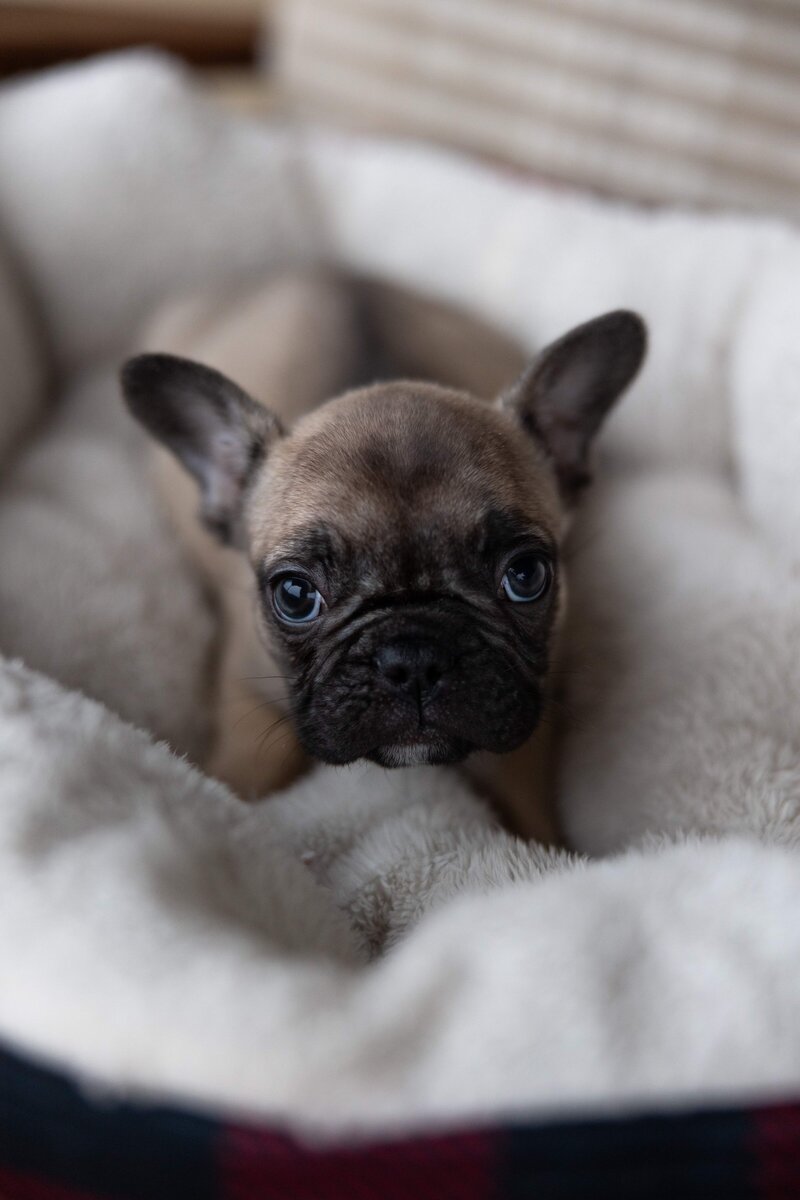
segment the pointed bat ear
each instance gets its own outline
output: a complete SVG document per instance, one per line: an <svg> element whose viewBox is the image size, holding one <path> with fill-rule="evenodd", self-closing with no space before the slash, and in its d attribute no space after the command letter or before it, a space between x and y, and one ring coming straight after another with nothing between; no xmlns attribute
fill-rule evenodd
<svg viewBox="0 0 800 1200"><path fill-rule="evenodd" d="M282 433L278 419L221 373L195 362L167 354L145 354L126 361L121 372L122 391L129 410L151 435L168 448L198 482L201 495L200 517L205 525L224 543L236 544L245 490L255 469Z"/></svg>
<svg viewBox="0 0 800 1200"><path fill-rule="evenodd" d="M633 312L620 310L606 314L575 328L545 348L498 401L501 408L516 413L523 427L542 444L553 463L563 499L571 503L583 487L590 482L589 459L591 444L607 413L638 372L646 353L647 333L643 320Z"/></svg>

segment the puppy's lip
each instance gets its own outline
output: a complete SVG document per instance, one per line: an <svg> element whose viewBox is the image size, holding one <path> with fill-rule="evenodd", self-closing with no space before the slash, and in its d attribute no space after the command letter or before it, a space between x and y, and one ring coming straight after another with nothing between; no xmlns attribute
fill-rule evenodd
<svg viewBox="0 0 800 1200"><path fill-rule="evenodd" d="M385 738L375 749L380 749L390 745L399 748L440 747L453 739L444 731L421 722L416 728L408 729L404 732L390 733Z"/></svg>
<svg viewBox="0 0 800 1200"><path fill-rule="evenodd" d="M392 745L414 747L412 746L426 745L443 740L442 735L437 735L422 725L416 731L405 735L400 735L391 739Z"/></svg>
<svg viewBox="0 0 800 1200"><path fill-rule="evenodd" d="M445 735L440 733L420 731L416 736L389 738L372 749L365 757L385 767L395 767L425 764L440 765L455 763L463 760L476 748L464 739Z"/></svg>

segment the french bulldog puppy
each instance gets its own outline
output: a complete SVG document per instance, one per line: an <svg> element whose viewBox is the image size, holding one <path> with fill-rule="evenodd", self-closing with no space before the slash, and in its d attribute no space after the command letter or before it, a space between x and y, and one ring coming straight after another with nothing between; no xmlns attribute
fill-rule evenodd
<svg viewBox="0 0 800 1200"><path fill-rule="evenodd" d="M260 797L286 784L309 758L336 765L366 758L385 767L464 762L514 830L547 842L556 838L548 776L551 689L567 586L560 551L574 505L590 478L590 448L602 421L643 363L647 335L641 318L629 311L610 312L572 330L526 364L516 346L464 314L380 283L310 273L281 278L245 295L201 297L165 311L147 338L156 351L131 358L122 369L122 388L129 410L164 448L158 462L160 486L183 540L209 584L222 618L217 740L206 766L244 797Z"/></svg>

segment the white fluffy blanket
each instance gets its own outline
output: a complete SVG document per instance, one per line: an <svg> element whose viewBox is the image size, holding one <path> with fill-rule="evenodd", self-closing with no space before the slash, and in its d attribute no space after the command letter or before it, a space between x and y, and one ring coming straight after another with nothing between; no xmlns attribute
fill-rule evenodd
<svg viewBox="0 0 800 1200"><path fill-rule="evenodd" d="M169 60L139 54L109 59L4 89L0 110L0 650L0 1038L57 1061L104 1087L192 1097L334 1130L470 1118L495 1112L657 1105L787 1091L800 1088L800 704L800 396L800 237L787 228L743 218L640 212L535 188L420 147L306 138L240 121L208 107ZM159 518L143 478L141 442L118 404L113 367L150 305L174 289L323 254L453 297L535 345L574 322L621 303L641 309L652 325L652 358L607 434L603 477L575 534L569 668L571 724L559 781L564 822L583 861L516 842L447 770L320 770L281 797L247 809L156 739L195 755L207 734L204 701L212 625L201 595ZM63 383L57 409L47 410L45 365Z"/></svg>

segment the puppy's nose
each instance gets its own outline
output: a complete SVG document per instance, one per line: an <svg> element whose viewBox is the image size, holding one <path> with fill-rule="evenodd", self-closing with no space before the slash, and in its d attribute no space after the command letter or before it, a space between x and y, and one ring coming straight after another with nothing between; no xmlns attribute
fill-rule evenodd
<svg viewBox="0 0 800 1200"><path fill-rule="evenodd" d="M382 679L389 688L421 699L427 699L438 685L445 670L445 656L434 642L406 639L393 641L381 647L375 654L375 662Z"/></svg>

